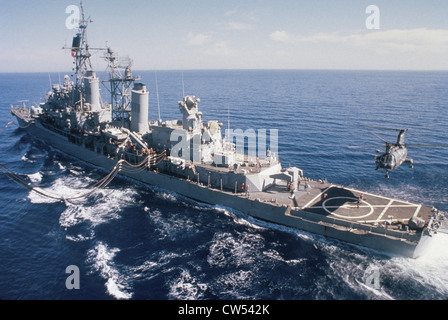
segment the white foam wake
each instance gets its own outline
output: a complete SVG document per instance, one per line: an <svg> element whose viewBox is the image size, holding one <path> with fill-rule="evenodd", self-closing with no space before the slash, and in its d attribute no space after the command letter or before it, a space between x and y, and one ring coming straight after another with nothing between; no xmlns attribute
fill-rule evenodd
<svg viewBox="0 0 448 320"><path fill-rule="evenodd" d="M128 299L132 298L132 293L130 290L127 277L120 273L113 260L115 256L120 250L117 248L111 248L106 244L100 241L94 248L88 251L88 263L92 263L93 270L99 272L101 277L106 280L105 286L108 294L118 299Z"/></svg>
<svg viewBox="0 0 448 320"><path fill-rule="evenodd" d="M32 183L38 183L42 181L42 174L39 172L37 172L33 174L29 174L28 176Z"/></svg>
<svg viewBox="0 0 448 320"><path fill-rule="evenodd" d="M180 275L169 284L170 289L169 296L175 299L186 300L195 300L203 298L204 293L207 289L207 285L198 281L198 279L191 275L188 270L182 269Z"/></svg>
<svg viewBox="0 0 448 320"><path fill-rule="evenodd" d="M398 266L401 273L405 276L419 283L424 287L431 288L442 297L448 297L448 235L443 233L439 233L435 235L433 240L424 255L416 259L395 258L389 263Z"/></svg>
<svg viewBox="0 0 448 320"><path fill-rule="evenodd" d="M105 223L111 220L116 220L121 217L119 213L134 202L135 191L130 189L118 189L114 190L99 190L95 192L94 199L85 199L79 202L73 203L66 203L67 207L60 215L59 222L62 227L72 227L84 222L89 222L92 227Z"/></svg>
<svg viewBox="0 0 448 320"><path fill-rule="evenodd" d="M22 161L30 163L34 163L35 162L34 160L30 160L27 156L26 158L26 155L23 155L21 158Z"/></svg>
<svg viewBox="0 0 448 320"><path fill-rule="evenodd" d="M89 183L92 183L90 179L86 177L82 179L75 177L70 176L68 177L62 177L58 178L53 182L51 186L47 187L34 187L38 190L53 197L47 197L33 191L30 191L28 198L31 202L35 204L40 203L52 203L59 202L58 198L65 197L63 198L68 198L77 196L87 192L90 189L87 189ZM36 173L37 174L29 175L30 179L35 179L37 183L37 179L42 179L42 174Z"/></svg>
<svg viewBox="0 0 448 320"><path fill-rule="evenodd" d="M66 208L61 214L59 220L60 225L67 228L77 225L87 220L93 227L111 220L119 219L119 212L130 205L134 204L134 197L137 192L133 189L128 188L126 189L99 189L85 198L82 198L65 203ZM50 186L36 189L52 196L59 197L70 198L86 194L91 191L90 186L94 183L92 179L86 176L74 176L70 175L57 178ZM55 203L60 200L47 197L33 191L29 191L28 198L33 204ZM42 181L42 174L38 172L28 176L33 183L37 184Z"/></svg>

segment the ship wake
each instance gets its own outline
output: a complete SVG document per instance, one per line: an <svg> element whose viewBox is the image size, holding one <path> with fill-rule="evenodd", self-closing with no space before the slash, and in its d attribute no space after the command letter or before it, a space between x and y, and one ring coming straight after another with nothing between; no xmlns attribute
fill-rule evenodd
<svg viewBox="0 0 448 320"><path fill-rule="evenodd" d="M105 286L107 290L107 293L117 299L131 299L133 295L129 283L129 279L119 270L119 266L114 261L115 256L121 251L117 248L111 248L106 244L99 241L95 247L88 251L88 256L87 263L91 265L92 272L98 272L101 277L106 280Z"/></svg>

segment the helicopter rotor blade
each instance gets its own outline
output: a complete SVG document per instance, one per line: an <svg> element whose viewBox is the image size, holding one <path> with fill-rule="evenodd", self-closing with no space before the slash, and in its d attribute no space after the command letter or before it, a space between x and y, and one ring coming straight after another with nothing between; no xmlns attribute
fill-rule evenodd
<svg viewBox="0 0 448 320"><path fill-rule="evenodd" d="M404 129L394 128L377 126L359 125L362 127L368 128L381 130L400 131L407 131L413 129L413 130L423 128L430 128L435 126L439 126L443 124L444 123L438 122L433 122L435 123L430 123L422 124L412 125L412 128L408 128Z"/></svg>
<svg viewBox="0 0 448 320"><path fill-rule="evenodd" d="M407 129L401 129L385 127L370 126L362 125L360 126L373 129L384 130L396 131L409 130Z"/></svg>
<svg viewBox="0 0 448 320"><path fill-rule="evenodd" d="M373 132L369 132L378 138L379 139L387 144L390 143L375 133Z"/></svg>
<svg viewBox="0 0 448 320"><path fill-rule="evenodd" d="M428 128L436 126L439 126L443 124L444 123L438 122L436 123L430 123L419 125L414 126L417 128Z"/></svg>
<svg viewBox="0 0 448 320"><path fill-rule="evenodd" d="M448 147L448 144L407 144L404 146L409 147Z"/></svg>
<svg viewBox="0 0 448 320"><path fill-rule="evenodd" d="M347 148L352 149L367 148L371 148L378 147L378 145L361 145L357 146L347 146Z"/></svg>

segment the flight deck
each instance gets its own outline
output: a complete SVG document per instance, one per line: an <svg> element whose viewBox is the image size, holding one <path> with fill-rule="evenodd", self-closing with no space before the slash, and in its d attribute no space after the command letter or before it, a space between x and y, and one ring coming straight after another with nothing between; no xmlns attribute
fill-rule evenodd
<svg viewBox="0 0 448 320"><path fill-rule="evenodd" d="M432 215L431 208L420 205L380 195L322 182L312 180L307 182L307 187L303 184L293 192L288 192L286 185L276 185L271 187L263 192L256 192L247 195L248 197L257 198L265 202L274 202L280 205L290 206L291 208L323 215L332 218L345 220L357 223L377 225L386 224L393 228L399 228L402 223L406 224L414 217L423 219L427 222Z"/></svg>

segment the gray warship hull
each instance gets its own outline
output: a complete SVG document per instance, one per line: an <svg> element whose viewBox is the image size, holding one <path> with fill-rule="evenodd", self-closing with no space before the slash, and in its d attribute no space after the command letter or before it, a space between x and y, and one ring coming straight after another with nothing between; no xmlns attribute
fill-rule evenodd
<svg viewBox="0 0 448 320"><path fill-rule="evenodd" d="M263 150L258 156L246 154L240 149L230 133L224 137L221 131L222 124L215 120L204 122L198 106L200 99L188 95L178 102L182 119L164 121L159 117L157 121L149 121L149 92L143 83L137 82L131 71L132 61L124 65L111 47L92 49L87 42L86 30L91 20L85 18L83 5L81 1L81 16L77 33L69 50L74 60L75 82L66 74L63 84L53 85L44 102L31 108L12 106L11 111L21 126L34 137L63 152L112 172L96 185L104 188L117 173L147 184L154 185L200 202L226 207L258 219L385 252L412 257L417 257L425 253L425 246L437 232L443 216L436 209L396 199L331 184L325 181L315 181L305 177L299 167L282 168L276 152L264 146L257 145L258 151ZM108 69L109 79L100 81L109 85L110 101L103 100L100 94L100 82L92 66L90 50L103 50ZM18 176L4 167L0 167L9 178L13 179ZM48 197L19 178L14 180L43 195ZM60 195L59 200L71 200Z"/></svg>
<svg viewBox="0 0 448 320"><path fill-rule="evenodd" d="M430 220L433 214L431 208L401 200L368 193L331 184L321 181L309 181L309 188L296 190L292 200L290 192L284 192L284 186L280 185L263 192L239 193L214 188L204 183L181 178L151 170L138 173L119 172L124 176L146 184L156 186L166 190L206 204L217 205L234 210L263 221L296 229L385 253L414 258L424 255L426 249L435 236L428 228L416 231L393 230L388 228L384 218L393 215L396 221L408 222L412 217L417 216ZM67 138L45 128L39 124L31 123L13 111L19 122L31 135L69 155L107 170L112 170L117 163L117 160L87 149L83 146L67 142ZM356 204L357 195L366 195L361 205Z"/></svg>

